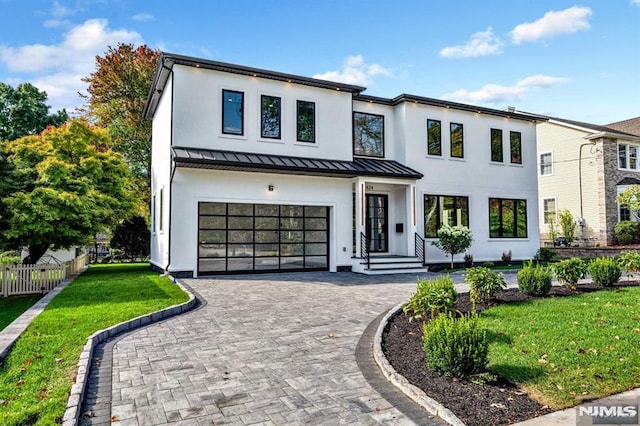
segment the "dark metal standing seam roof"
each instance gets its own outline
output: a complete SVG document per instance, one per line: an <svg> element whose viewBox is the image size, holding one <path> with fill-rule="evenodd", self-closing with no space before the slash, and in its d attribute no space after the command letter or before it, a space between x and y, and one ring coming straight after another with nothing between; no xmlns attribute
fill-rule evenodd
<svg viewBox="0 0 640 426"><path fill-rule="evenodd" d="M172 147L173 158L177 167L183 167L241 171L270 173L277 172L283 174L305 175L350 178L358 176L368 176L398 178L421 179L424 175L396 161L370 158L356 158L352 161L285 156L268 154L243 153L239 152L181 147Z"/></svg>

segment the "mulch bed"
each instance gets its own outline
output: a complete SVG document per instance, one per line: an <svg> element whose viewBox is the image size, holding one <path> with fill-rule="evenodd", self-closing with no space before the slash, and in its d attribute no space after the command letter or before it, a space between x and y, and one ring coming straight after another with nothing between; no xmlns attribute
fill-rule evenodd
<svg viewBox="0 0 640 426"><path fill-rule="evenodd" d="M422 346L422 320L411 321L401 312L391 318L383 334L382 349L393 368L410 382L422 390L429 396L447 407L468 426L477 426L510 424L547 414L552 411L531 398L516 385L501 378L496 382L478 385L465 380L442 376L427 367ZM476 311L481 311L491 306L534 299L514 289L509 289L498 294L490 304L476 304ZM591 284L579 284L575 290L554 286L547 297L561 297L602 290L602 288ZM463 313L472 311L468 293L459 293L458 298L457 309ZM640 285L640 281L620 281L616 286Z"/></svg>

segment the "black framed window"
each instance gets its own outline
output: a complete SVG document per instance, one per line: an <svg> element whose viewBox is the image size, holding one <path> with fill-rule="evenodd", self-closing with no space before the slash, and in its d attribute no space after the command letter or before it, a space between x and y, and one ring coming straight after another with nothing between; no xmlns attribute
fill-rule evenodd
<svg viewBox="0 0 640 426"><path fill-rule="evenodd" d="M307 101L297 100L297 141L302 142L315 143L315 103Z"/></svg>
<svg viewBox="0 0 640 426"><path fill-rule="evenodd" d="M626 206L622 206L618 205L619 213L619 221L630 221L631 219L631 213L630 209Z"/></svg>
<svg viewBox="0 0 640 426"><path fill-rule="evenodd" d="M377 157L384 158L384 116L380 115L358 112L353 112L353 137L354 155Z"/></svg>
<svg viewBox="0 0 640 426"><path fill-rule="evenodd" d="M441 132L441 123L439 120L435 120L427 119L428 150L428 155L440 156L442 155Z"/></svg>
<svg viewBox="0 0 640 426"><path fill-rule="evenodd" d="M277 139L281 139L281 98L267 95L261 95L261 137L266 138Z"/></svg>
<svg viewBox="0 0 640 426"><path fill-rule="evenodd" d="M443 225L447 224L453 226L460 225L469 226L469 204L468 197L462 196L432 195L424 195L424 222L425 236L428 238L437 238L437 232Z"/></svg>
<svg viewBox="0 0 640 426"><path fill-rule="evenodd" d="M502 133L502 129L495 129L491 128L491 161L496 162L503 162L503 154Z"/></svg>
<svg viewBox="0 0 640 426"><path fill-rule="evenodd" d="M222 133L226 134L243 135L244 131L244 93L241 92L223 89L222 94L223 98L222 107Z"/></svg>
<svg viewBox="0 0 640 426"><path fill-rule="evenodd" d="M463 125L459 123L450 123L450 137L451 157L458 158L464 158L463 130Z"/></svg>
<svg viewBox="0 0 640 426"><path fill-rule="evenodd" d="M522 148L521 133L512 131L510 133L510 144L511 164L522 164Z"/></svg>
<svg viewBox="0 0 640 426"><path fill-rule="evenodd" d="M527 204L526 200L516 199L489 198L489 216L490 238L527 238Z"/></svg>

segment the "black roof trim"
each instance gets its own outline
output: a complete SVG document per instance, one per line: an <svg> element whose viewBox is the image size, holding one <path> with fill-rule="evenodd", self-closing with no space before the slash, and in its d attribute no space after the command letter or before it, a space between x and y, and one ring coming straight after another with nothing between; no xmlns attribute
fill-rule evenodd
<svg viewBox="0 0 640 426"><path fill-rule="evenodd" d="M148 119L152 117L169 74L175 64L207 69L225 72L292 83L332 90L344 91L348 93L359 93L365 90L365 87L319 79L284 73L268 70L209 60L177 54L162 52L158 64L154 78L147 100L144 112L144 116Z"/></svg>
<svg viewBox="0 0 640 426"><path fill-rule="evenodd" d="M624 136L633 136L637 137L639 135L636 135L618 130L610 127L583 122L556 117L548 117L547 116L548 120L552 120L560 122L579 127L581 127L598 132L617 134Z"/></svg>
<svg viewBox="0 0 640 426"><path fill-rule="evenodd" d="M640 179L635 178L631 177L626 177L624 178L616 184L617 186L632 185L640 185Z"/></svg>
<svg viewBox="0 0 640 426"><path fill-rule="evenodd" d="M470 112L511 118L531 122L546 121L544 117L518 113L513 111L501 110L478 106L447 101L439 99L425 97L408 94L402 94L392 99L360 94L354 95L354 101L359 101L375 103L391 106L395 106L404 102L415 103L445 108L450 108Z"/></svg>
<svg viewBox="0 0 640 426"><path fill-rule="evenodd" d="M172 147L172 154L177 167L185 167L254 172L288 174L351 178L359 176L364 176L415 179L422 179L422 174L396 161L367 158L356 158L352 161L285 156L269 154L248 153L197 148L179 147Z"/></svg>

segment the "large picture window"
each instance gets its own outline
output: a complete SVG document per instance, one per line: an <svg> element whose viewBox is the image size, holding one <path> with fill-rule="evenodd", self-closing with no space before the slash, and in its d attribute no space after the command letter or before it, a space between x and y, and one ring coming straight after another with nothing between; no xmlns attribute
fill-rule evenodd
<svg viewBox="0 0 640 426"><path fill-rule="evenodd" d="M539 162L540 174L542 176L551 175L553 174L553 170L552 153L548 152L549 153L544 153L540 154L540 164Z"/></svg>
<svg viewBox="0 0 640 426"><path fill-rule="evenodd" d="M496 162L503 162L503 154L502 133L502 129L491 129L491 161Z"/></svg>
<svg viewBox="0 0 640 426"><path fill-rule="evenodd" d="M438 120L434 120L428 119L427 122L428 148L428 155L438 156L442 156L441 131L441 122Z"/></svg>
<svg viewBox="0 0 640 426"><path fill-rule="evenodd" d="M522 164L522 156L521 137L521 133L512 131L510 133L510 144L511 164Z"/></svg>
<svg viewBox="0 0 640 426"><path fill-rule="evenodd" d="M298 100L297 103L297 141L302 142L315 143L315 103L313 102Z"/></svg>
<svg viewBox="0 0 640 426"><path fill-rule="evenodd" d="M490 238L527 238L527 204L526 200L516 199L511 199L489 198L489 216Z"/></svg>
<svg viewBox="0 0 640 426"><path fill-rule="evenodd" d="M424 208L425 236L428 238L437 238L437 232L443 225L447 224L453 226L460 225L469 226L469 206L468 197L460 196L432 195L424 195Z"/></svg>
<svg viewBox="0 0 640 426"><path fill-rule="evenodd" d="M281 139L281 98L273 96L263 95L261 97L261 137L266 138L277 139Z"/></svg>
<svg viewBox="0 0 640 426"><path fill-rule="evenodd" d="M384 116L359 112L353 112L353 133L354 155L377 157L384 157Z"/></svg>
<svg viewBox="0 0 640 426"><path fill-rule="evenodd" d="M450 123L450 137L451 157L460 158L464 158L463 133L463 125L459 123Z"/></svg>
<svg viewBox="0 0 640 426"><path fill-rule="evenodd" d="M222 93L223 98L222 111L222 133L226 134L243 135L244 123L243 111L244 109L244 93L242 92L227 90L223 90Z"/></svg>

